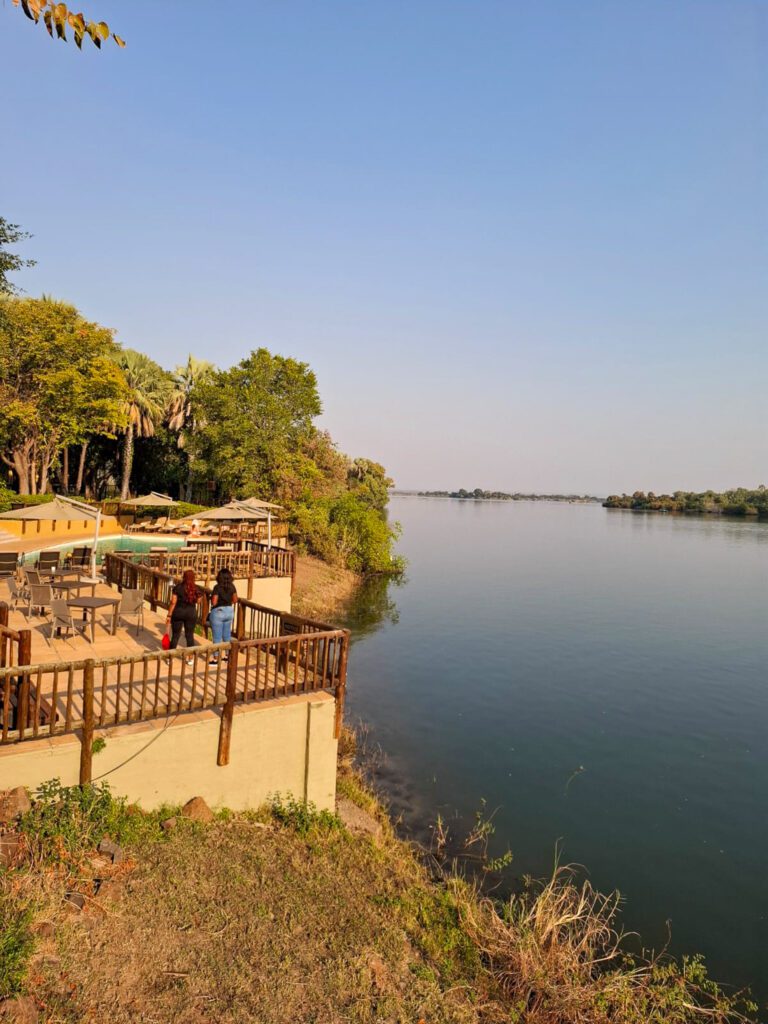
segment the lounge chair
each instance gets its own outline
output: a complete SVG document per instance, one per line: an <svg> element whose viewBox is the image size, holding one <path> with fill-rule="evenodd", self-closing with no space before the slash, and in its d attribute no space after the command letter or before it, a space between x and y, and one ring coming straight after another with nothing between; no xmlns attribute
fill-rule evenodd
<svg viewBox="0 0 768 1024"><path fill-rule="evenodd" d="M66 629L68 633L73 633L76 635L79 631L87 640L87 627L83 620L76 620L66 601L62 599L53 598L51 602L51 626L50 639L53 640L54 634L57 629Z"/></svg>
<svg viewBox="0 0 768 1024"><path fill-rule="evenodd" d="M124 589L122 592L121 602L118 610L119 620L125 617L136 615L136 636L144 626L143 616L144 608L144 592L138 589Z"/></svg>
<svg viewBox="0 0 768 1024"><path fill-rule="evenodd" d="M15 552L0 552L0 578L7 578L15 575L19 561L19 553Z"/></svg>
<svg viewBox="0 0 768 1024"><path fill-rule="evenodd" d="M147 530L152 526L152 520L148 518L138 522L134 522L128 526L126 532L135 532Z"/></svg>
<svg viewBox="0 0 768 1024"><path fill-rule="evenodd" d="M166 515L166 517L161 517L154 521L147 529L150 532L164 532L166 528L169 519Z"/></svg>

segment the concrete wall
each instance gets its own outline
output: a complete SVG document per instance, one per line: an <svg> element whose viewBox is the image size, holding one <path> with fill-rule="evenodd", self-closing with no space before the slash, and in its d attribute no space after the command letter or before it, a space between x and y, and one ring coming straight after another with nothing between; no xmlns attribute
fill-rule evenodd
<svg viewBox="0 0 768 1024"><path fill-rule="evenodd" d="M213 807L228 807L234 810L260 807L272 794L280 793L311 801L320 809L335 809L337 741L334 737L335 699L326 693L292 696L262 705L236 707L232 726L230 765L221 768L216 765L220 718L216 712L206 711L96 731L106 740L106 747L93 758L93 778L108 780L111 790L148 810L164 804L180 804L194 796L201 796ZM57 777L66 785L76 785L79 777L80 738L70 735L0 747L0 790L22 785L33 790L46 780Z"/></svg>
<svg viewBox="0 0 768 1024"><path fill-rule="evenodd" d="M291 612L291 577L267 577L265 578L254 578L252 582L250 599L254 602L279 611L289 613ZM245 599L249 597L249 580L241 578L235 581L236 588L239 596Z"/></svg>

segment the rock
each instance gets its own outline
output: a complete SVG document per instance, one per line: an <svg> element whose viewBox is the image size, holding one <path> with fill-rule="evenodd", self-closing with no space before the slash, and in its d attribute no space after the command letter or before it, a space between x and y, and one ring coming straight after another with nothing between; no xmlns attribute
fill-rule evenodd
<svg viewBox="0 0 768 1024"><path fill-rule="evenodd" d="M39 938L44 939L52 938L55 933L54 923L46 919L33 924L30 929L33 934Z"/></svg>
<svg viewBox="0 0 768 1024"><path fill-rule="evenodd" d="M25 841L23 836L15 833L0 835L0 866L7 868L14 866L21 858L25 849Z"/></svg>
<svg viewBox="0 0 768 1024"><path fill-rule="evenodd" d="M98 900L102 902L115 902L119 900L122 894L122 885L118 880L108 879L101 882L96 893Z"/></svg>
<svg viewBox="0 0 768 1024"><path fill-rule="evenodd" d="M0 1002L0 1019L6 1024L37 1024L39 1018L37 1009L34 999L29 996L18 996Z"/></svg>
<svg viewBox="0 0 768 1024"><path fill-rule="evenodd" d="M98 852L110 858L111 862L116 864L122 862L125 858L125 854L122 848L109 839L106 838L101 841L98 848Z"/></svg>
<svg viewBox="0 0 768 1024"><path fill-rule="evenodd" d="M161 828L166 832L170 831L175 828L177 824L177 819L175 815L161 822Z"/></svg>
<svg viewBox="0 0 768 1024"><path fill-rule="evenodd" d="M200 797L194 797L186 803L182 809L182 816L191 820L206 823L211 823L214 819L214 815L212 811L205 801Z"/></svg>
<svg viewBox="0 0 768 1024"><path fill-rule="evenodd" d="M25 788L20 786L10 790L0 792L0 823L7 823L13 821L31 809L31 803L29 797Z"/></svg>
<svg viewBox="0 0 768 1024"><path fill-rule="evenodd" d="M337 814L342 822L351 832L359 834L368 834L376 838L380 837L382 830L382 826L374 817L345 797L338 797L337 802Z"/></svg>
<svg viewBox="0 0 768 1024"><path fill-rule="evenodd" d="M74 891L66 893L64 899L68 909L82 910L85 904L85 897L80 893Z"/></svg>

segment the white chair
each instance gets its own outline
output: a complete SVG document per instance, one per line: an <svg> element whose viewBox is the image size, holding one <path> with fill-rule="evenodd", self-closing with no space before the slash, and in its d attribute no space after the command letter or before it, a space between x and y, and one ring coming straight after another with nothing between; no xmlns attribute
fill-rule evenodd
<svg viewBox="0 0 768 1024"><path fill-rule="evenodd" d="M136 589L123 589L121 599L118 611L119 619L133 615L136 615L136 636L144 626L143 616L144 608L144 594L142 590Z"/></svg>
<svg viewBox="0 0 768 1024"><path fill-rule="evenodd" d="M73 616L72 611L64 599L53 598L51 601L51 641L57 629L64 629L69 633L77 634L79 631L87 640L86 625L82 620L79 621Z"/></svg>

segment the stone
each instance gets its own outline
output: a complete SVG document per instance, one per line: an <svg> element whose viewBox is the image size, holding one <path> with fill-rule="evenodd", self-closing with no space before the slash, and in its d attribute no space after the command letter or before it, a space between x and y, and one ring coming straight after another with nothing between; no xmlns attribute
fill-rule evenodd
<svg viewBox="0 0 768 1024"><path fill-rule="evenodd" d="M125 854L124 850L110 839L105 838L100 843L98 847L98 852L109 858L113 864L120 863L125 860Z"/></svg>
<svg viewBox="0 0 768 1024"><path fill-rule="evenodd" d="M0 792L0 823L8 823L13 821L31 809L31 802L25 788L20 786L12 789Z"/></svg>
<svg viewBox="0 0 768 1024"><path fill-rule="evenodd" d="M30 929L34 935L41 939L53 938L55 933L54 923L48 920L43 920L33 924Z"/></svg>
<svg viewBox="0 0 768 1024"><path fill-rule="evenodd" d="M345 797L338 797L337 802L337 815L348 830L357 834L368 834L376 838L380 837L382 830L381 824L374 817Z"/></svg>
<svg viewBox="0 0 768 1024"><path fill-rule="evenodd" d="M205 801L200 797L194 797L186 803L182 809L182 816L191 820L206 823L211 823L214 819L214 815L212 811Z"/></svg>
<svg viewBox="0 0 768 1024"><path fill-rule="evenodd" d="M175 815L161 822L161 828L166 832L170 831L175 828L177 824L177 819Z"/></svg>
<svg viewBox="0 0 768 1024"><path fill-rule="evenodd" d="M24 852L26 845L23 836L15 833L0 835L0 865L6 869L11 867L18 863Z"/></svg>
<svg viewBox="0 0 768 1024"><path fill-rule="evenodd" d="M0 1019L6 1024L37 1024L39 1017L34 999L29 996L16 996L16 997L0 1001Z"/></svg>
<svg viewBox="0 0 768 1024"><path fill-rule="evenodd" d="M85 904L85 898L81 893L75 892L67 892L64 898L65 902L68 906L68 909L82 910Z"/></svg>

